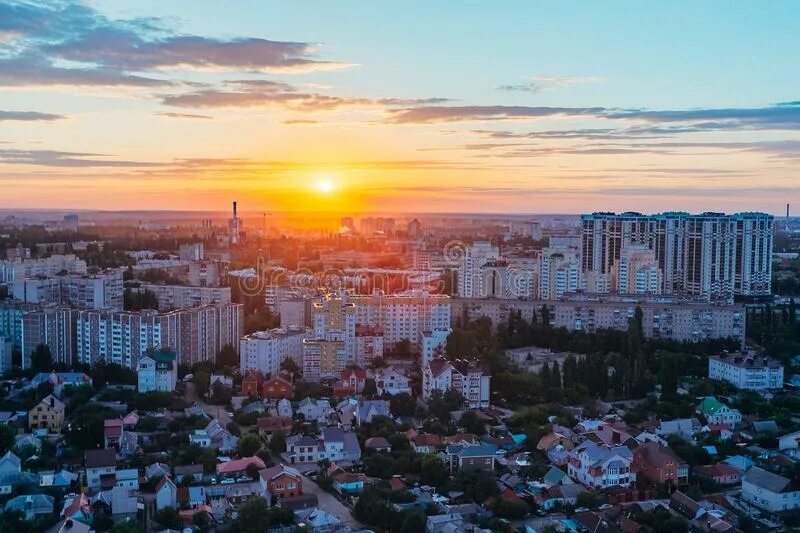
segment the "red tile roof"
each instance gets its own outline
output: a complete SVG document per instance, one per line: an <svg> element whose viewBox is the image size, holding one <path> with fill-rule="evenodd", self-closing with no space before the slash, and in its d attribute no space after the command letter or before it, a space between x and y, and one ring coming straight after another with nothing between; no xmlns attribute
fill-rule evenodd
<svg viewBox="0 0 800 533"><path fill-rule="evenodd" d="M260 469L264 469L265 467L263 460L256 456L228 461L217 465L217 474L238 472L246 470L249 465L253 464Z"/></svg>

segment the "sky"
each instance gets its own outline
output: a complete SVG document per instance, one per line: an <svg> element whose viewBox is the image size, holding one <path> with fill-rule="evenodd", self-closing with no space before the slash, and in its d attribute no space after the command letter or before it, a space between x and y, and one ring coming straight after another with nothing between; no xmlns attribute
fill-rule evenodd
<svg viewBox="0 0 800 533"><path fill-rule="evenodd" d="M800 6L794 1L553 2L289 1L116 0L25 2L0 0L0 208L224 210L236 199L243 211L352 213L377 212L576 213L598 211L764 211L783 214L787 201L800 206Z"/></svg>

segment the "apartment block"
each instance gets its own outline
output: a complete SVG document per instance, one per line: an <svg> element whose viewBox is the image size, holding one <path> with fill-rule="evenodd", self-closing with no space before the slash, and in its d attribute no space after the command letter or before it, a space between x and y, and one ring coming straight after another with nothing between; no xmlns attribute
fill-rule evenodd
<svg viewBox="0 0 800 533"><path fill-rule="evenodd" d="M777 360L752 353L738 353L734 354L725 354L709 357L708 362L709 378L714 380L727 381L739 389L758 390L781 389L784 383L784 368Z"/></svg>
<svg viewBox="0 0 800 533"><path fill-rule="evenodd" d="M281 363L285 360L291 358L302 367L303 341L308 338L310 334L307 330L296 327L289 327L257 332L240 338L240 367L242 373L253 372L275 375L279 372Z"/></svg>

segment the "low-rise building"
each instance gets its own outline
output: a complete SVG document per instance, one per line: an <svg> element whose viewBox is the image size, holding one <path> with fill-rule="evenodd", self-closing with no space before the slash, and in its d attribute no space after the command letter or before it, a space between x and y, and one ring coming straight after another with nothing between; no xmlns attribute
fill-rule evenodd
<svg viewBox="0 0 800 533"><path fill-rule="evenodd" d="M85 455L86 483L91 489L96 490L103 488L112 488L116 483L116 452L112 449L103 449L101 450L86 450Z"/></svg>
<svg viewBox="0 0 800 533"><path fill-rule="evenodd" d="M496 454L498 449L495 445L481 444L479 445L451 445L447 447L445 451L451 475L460 470L465 469L479 469L489 471L494 471Z"/></svg>
<svg viewBox="0 0 800 533"><path fill-rule="evenodd" d="M636 473L631 470L633 459L633 453L628 447L620 446L610 448L598 445L590 441L585 441L569 452L568 469L569 476L588 487L597 488L606 488L616 486L629 486L636 481Z"/></svg>
<svg viewBox="0 0 800 533"><path fill-rule="evenodd" d="M490 407L490 375L487 369L479 364L462 360L450 361L441 358L437 358L428 363L423 369L423 397L427 400L435 389L443 393L451 389L461 392L465 399L465 406L471 409L484 408Z"/></svg>
<svg viewBox="0 0 800 533"><path fill-rule="evenodd" d="M725 381L730 383L739 389L754 390L760 390L779 389L783 388L784 378L784 367L777 360L752 353L741 354L725 354L709 357L708 362L709 379Z"/></svg>
<svg viewBox="0 0 800 533"><path fill-rule="evenodd" d="M140 358L137 364L138 388L138 392L145 393L154 391L161 392L174 392L177 381L177 355L174 351L166 350L150 351Z"/></svg>
<svg viewBox="0 0 800 533"><path fill-rule="evenodd" d="M689 468L687 463L668 447L663 446L655 442L646 442L635 450L631 468L638 478L645 478L657 484L676 486L688 483Z"/></svg>
<svg viewBox="0 0 800 533"><path fill-rule="evenodd" d="M303 494L303 476L295 469L281 464L273 467L263 469L259 471L259 481L261 488L261 493L269 499L273 497L279 499L298 496Z"/></svg>
<svg viewBox="0 0 800 533"><path fill-rule="evenodd" d="M732 409L714 397L706 397L697 407L696 412L704 416L709 424L727 424L734 428L737 424L741 423L742 416L738 409Z"/></svg>
<svg viewBox="0 0 800 533"><path fill-rule="evenodd" d="M293 387L290 382L280 377L275 378L264 381L262 385L262 397L266 399L280 399L291 398L293 395Z"/></svg>
<svg viewBox="0 0 800 533"><path fill-rule="evenodd" d="M700 465L693 467L693 473L698 476L709 480L720 485L732 485L741 482L743 472L738 469L725 463L711 465Z"/></svg>
<svg viewBox="0 0 800 533"><path fill-rule="evenodd" d="M60 431L64 423L65 409L65 404L53 395L49 395L44 398L30 410L28 415L30 432L39 429L46 429L50 432L56 433Z"/></svg>
<svg viewBox="0 0 800 533"><path fill-rule="evenodd" d="M411 394L412 391L409 378L399 371L394 367L390 366L385 368L376 369L374 375L375 382L378 395L388 394L393 395L401 393Z"/></svg>
<svg viewBox="0 0 800 533"><path fill-rule="evenodd" d="M156 500L156 506L157 510L161 510L167 507L177 508L177 487L169 476L163 476L155 487Z"/></svg>
<svg viewBox="0 0 800 533"><path fill-rule="evenodd" d="M800 508L800 490L793 484L791 480L753 465L742 477L741 495L743 500L755 506L770 512L782 512Z"/></svg>

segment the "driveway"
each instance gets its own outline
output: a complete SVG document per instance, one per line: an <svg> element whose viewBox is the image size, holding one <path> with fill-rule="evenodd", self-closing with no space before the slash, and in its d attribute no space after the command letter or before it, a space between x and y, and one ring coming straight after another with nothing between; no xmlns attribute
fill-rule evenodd
<svg viewBox="0 0 800 533"><path fill-rule="evenodd" d="M318 499L318 507L330 513L338 518L346 525L355 530L362 529L364 526L354 519L349 509L334 496L323 490L312 480L304 476L303 481L303 493L316 494Z"/></svg>
<svg viewBox="0 0 800 533"><path fill-rule="evenodd" d="M203 401L196 392L194 382L187 382L185 388L185 398L188 403L196 403L210 416L217 419L224 429L227 425L232 419L227 413L228 407L208 404Z"/></svg>

